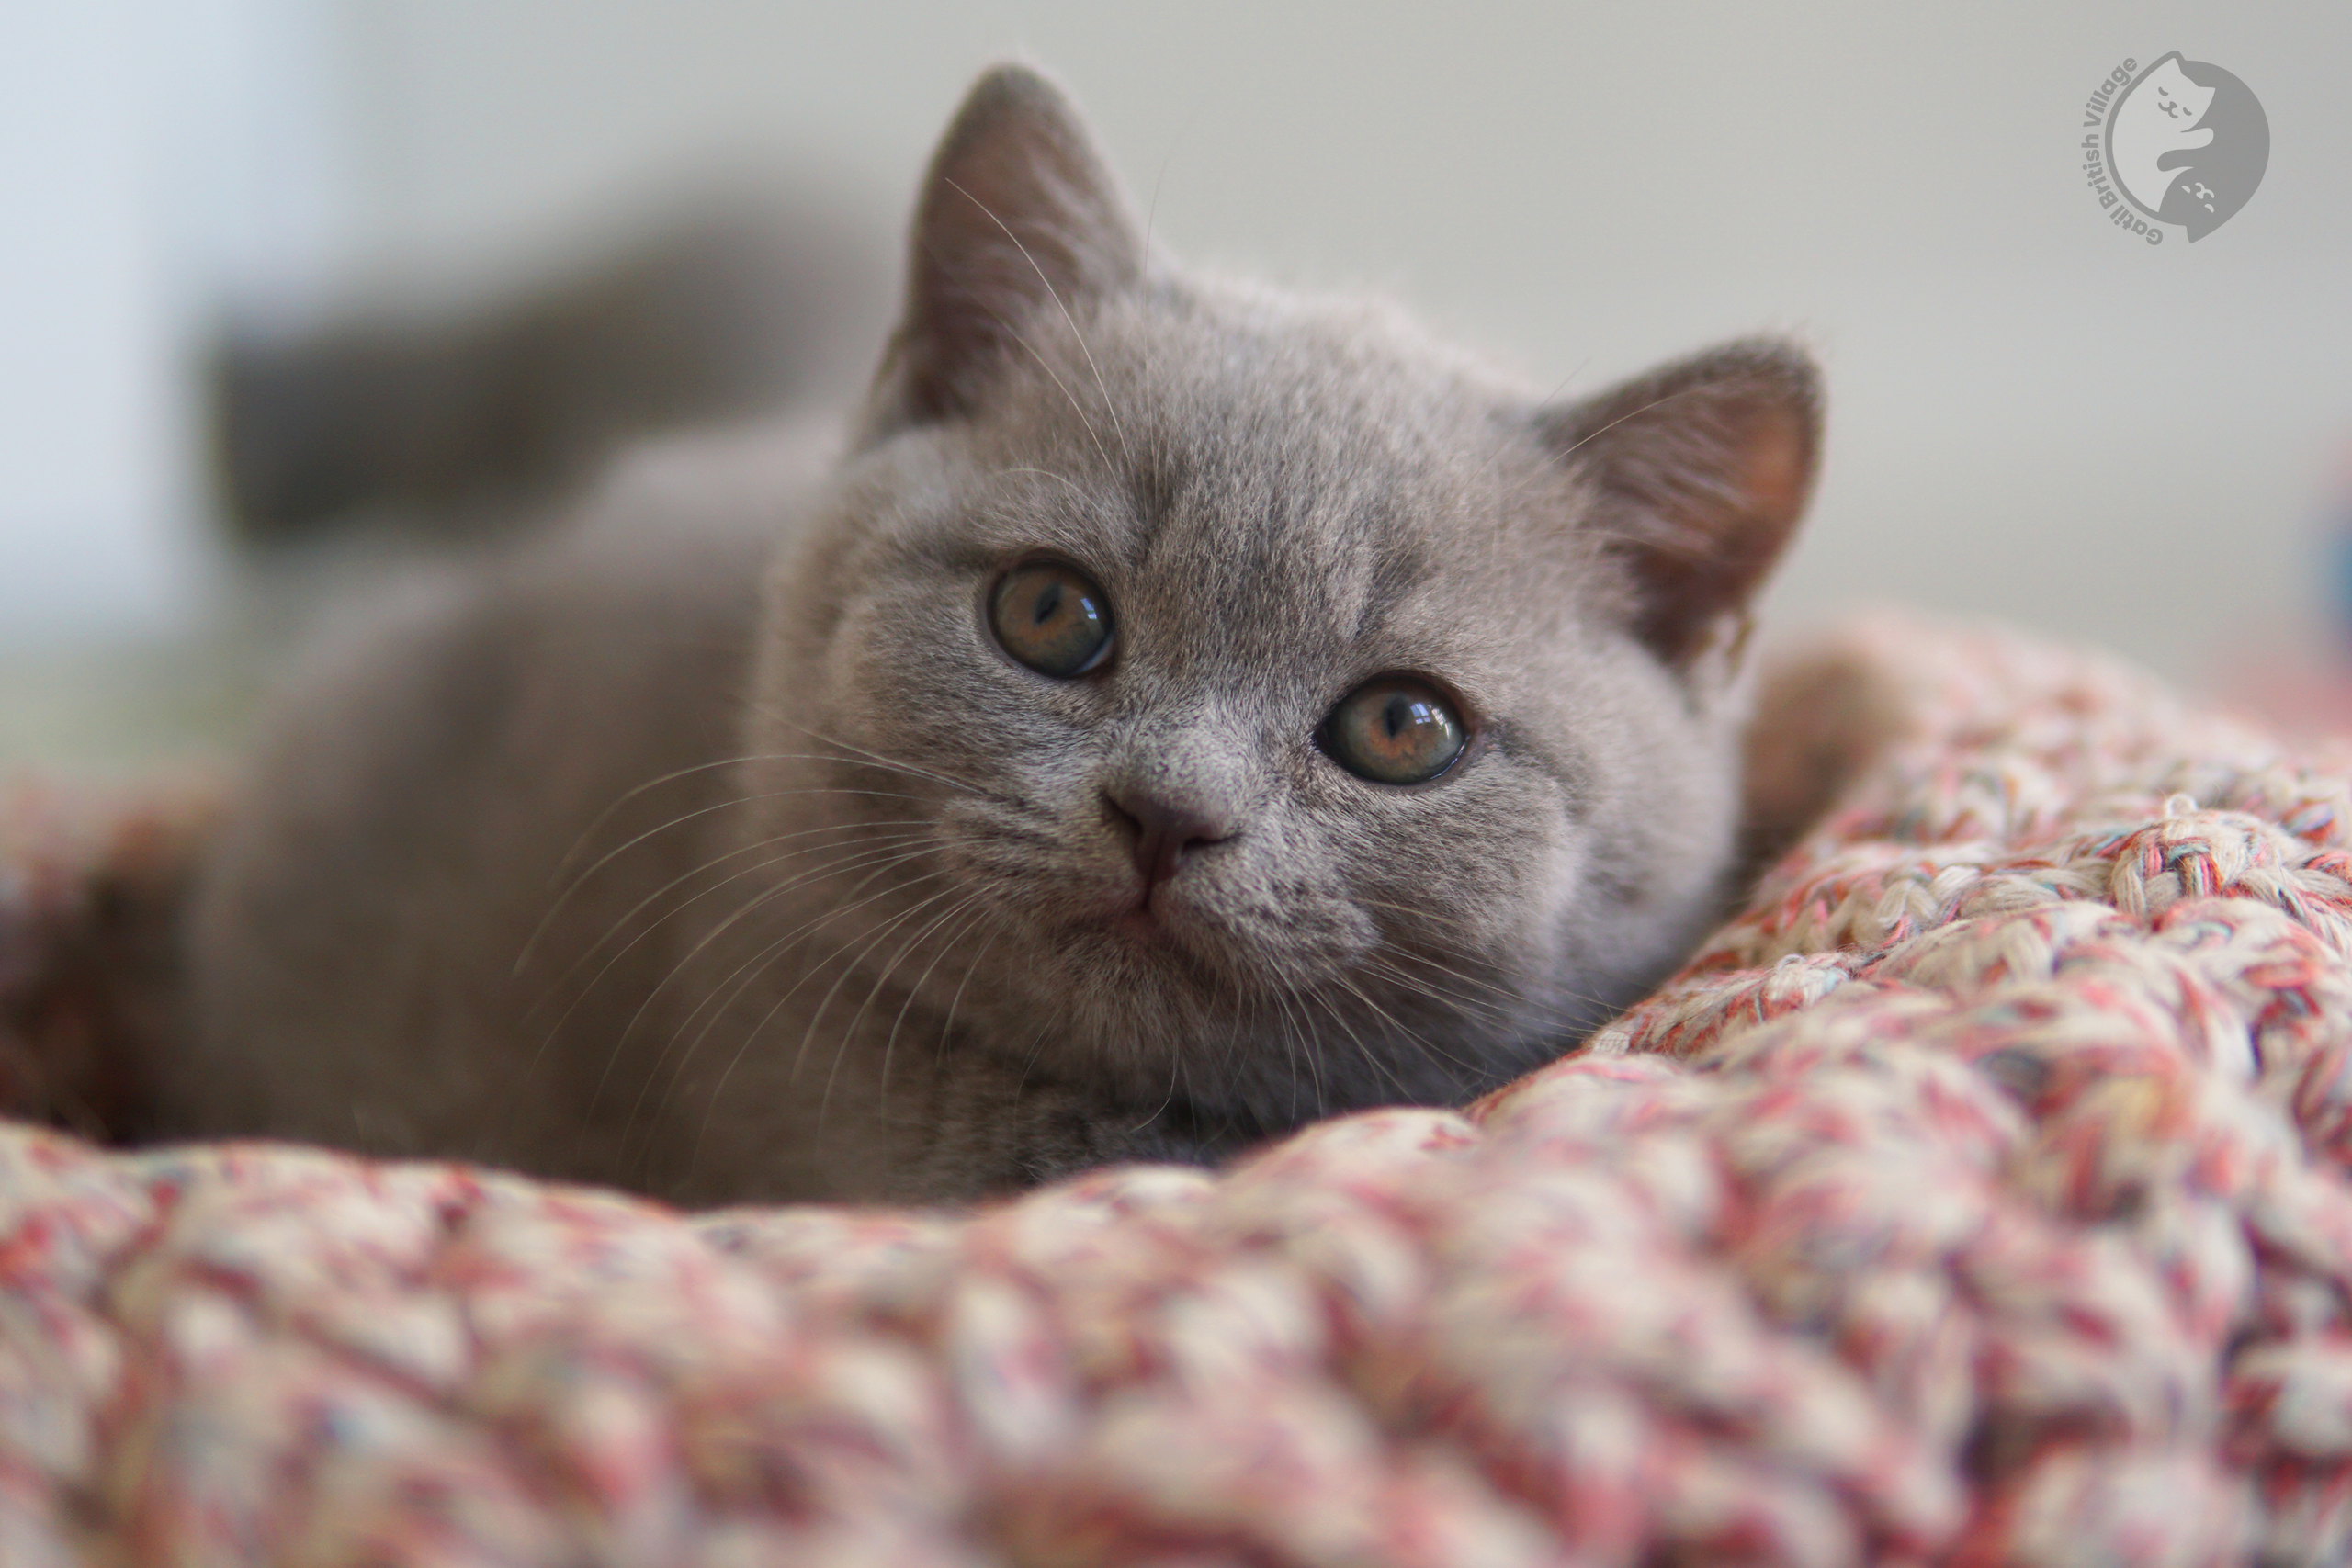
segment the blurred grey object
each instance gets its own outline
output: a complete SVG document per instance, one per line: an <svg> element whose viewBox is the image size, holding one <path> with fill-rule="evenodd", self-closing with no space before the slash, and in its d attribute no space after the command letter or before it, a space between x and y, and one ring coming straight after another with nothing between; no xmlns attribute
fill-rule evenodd
<svg viewBox="0 0 2352 1568"><path fill-rule="evenodd" d="M239 536L255 544L288 540L356 515L436 534L474 534L506 526L592 472L614 448L640 434L852 394L877 355L896 276L888 238L847 203L808 191L707 197L605 245L571 247L567 261L473 299L375 302L302 327L234 325L222 336L209 370L213 431L223 512Z"/></svg>

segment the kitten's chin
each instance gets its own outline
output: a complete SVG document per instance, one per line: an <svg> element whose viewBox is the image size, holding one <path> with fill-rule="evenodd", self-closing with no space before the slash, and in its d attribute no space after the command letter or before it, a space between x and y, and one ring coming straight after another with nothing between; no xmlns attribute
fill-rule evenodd
<svg viewBox="0 0 2352 1568"><path fill-rule="evenodd" d="M1165 943L1172 939L1166 924L1148 906L1137 904L1127 906L1108 917L1102 923L1105 930L1120 941L1148 944Z"/></svg>

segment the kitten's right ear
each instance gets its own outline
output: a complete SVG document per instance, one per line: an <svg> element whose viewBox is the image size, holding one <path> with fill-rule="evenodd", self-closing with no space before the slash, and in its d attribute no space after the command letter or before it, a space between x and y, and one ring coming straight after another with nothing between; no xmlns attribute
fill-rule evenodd
<svg viewBox="0 0 2352 1568"><path fill-rule="evenodd" d="M925 176L911 230L906 307L880 372L875 422L880 431L968 413L1003 355L1019 353L1025 325L1041 311L1076 312L1081 302L1131 284L1142 275L1143 247L1124 197L1073 106L1056 85L1026 67L1005 63L978 80L945 133Z"/></svg>
<svg viewBox="0 0 2352 1568"><path fill-rule="evenodd" d="M1742 615L1788 543L1810 497L1821 437L1821 377L1811 357L1791 343L1758 338L1724 344L1617 387L1584 402L1547 411L1541 423L1549 444L1592 481L1597 508L1593 526L1628 569L1637 599L1634 630L1660 659L1679 669L1722 634L1729 618Z"/></svg>

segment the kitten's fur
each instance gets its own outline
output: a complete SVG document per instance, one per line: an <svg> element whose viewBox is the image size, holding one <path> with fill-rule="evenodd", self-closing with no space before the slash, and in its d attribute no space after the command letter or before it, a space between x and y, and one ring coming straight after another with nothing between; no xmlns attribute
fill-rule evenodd
<svg viewBox="0 0 2352 1568"><path fill-rule="evenodd" d="M906 309L866 409L829 469L775 435L704 445L637 465L567 540L423 598L325 671L280 730L208 871L192 919L198 1036L173 1081L184 1132L268 1131L385 1152L455 1154L707 1201L758 1197L964 1198L1125 1156L1210 1159L1323 1112L1389 1101L1460 1101L1556 1054L1674 964L1717 908L1735 847L1746 604L1800 517L1818 445L1815 377L1799 352L1770 342L1730 345L1573 407L1543 401L1372 304L1312 300L1182 273L1153 255L1068 104L1035 73L1003 67L979 82L942 144L916 215ZM1423 673L1458 694L1475 739L1434 783L1394 789L1346 773L1316 742L1332 705L1374 674ZM986 593L1005 567L1046 551L1102 584L1119 637L1104 671L1058 682L1015 664L991 640ZM1136 816L1189 819L1176 874L1149 891L1133 859Z"/></svg>

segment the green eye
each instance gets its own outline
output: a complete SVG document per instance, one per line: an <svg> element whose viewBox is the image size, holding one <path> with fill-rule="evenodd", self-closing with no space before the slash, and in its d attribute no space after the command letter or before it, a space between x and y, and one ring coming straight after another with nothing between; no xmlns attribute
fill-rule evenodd
<svg viewBox="0 0 2352 1568"><path fill-rule="evenodd" d="M1401 675L1378 677L1358 688L1338 705L1325 723L1322 739L1325 750L1346 769L1370 781L1395 786L1424 783L1443 773L1459 758L1466 743L1465 727L1448 701L1427 681Z"/></svg>
<svg viewBox="0 0 2352 1568"><path fill-rule="evenodd" d="M1042 673L1060 679L1073 678L1099 666L1113 649L1114 633L1106 597L1096 584L1071 567L1053 562L1038 562L1013 569L1000 581L990 599L990 622L999 642L1016 660Z"/></svg>

